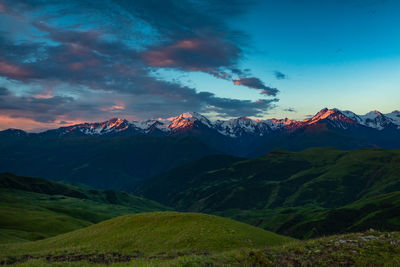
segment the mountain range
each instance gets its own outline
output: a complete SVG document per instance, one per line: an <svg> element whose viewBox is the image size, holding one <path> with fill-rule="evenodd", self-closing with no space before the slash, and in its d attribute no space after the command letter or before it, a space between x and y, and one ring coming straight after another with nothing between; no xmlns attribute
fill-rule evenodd
<svg viewBox="0 0 400 267"><path fill-rule="evenodd" d="M82 184L104 189L130 190L137 182L206 156L220 154L249 158L261 156L277 148L281 148L293 151L299 151L312 147L334 147L346 150L366 147L392 149L400 148L400 111L384 114L374 111L361 116L352 112L325 108L309 119L298 121L287 119L256 120L245 117L222 121L223 120L212 121L197 113L184 113L176 117L166 119L137 121L131 122L118 118L98 123L84 123L37 133L28 133L22 130L12 129L0 131L0 172L11 172L21 175L42 177L77 184Z"/></svg>
<svg viewBox="0 0 400 267"><path fill-rule="evenodd" d="M143 135L157 137L171 137L194 136L210 147L223 153L239 156L260 156L273 149L279 147L297 151L314 146L333 146L344 149L350 149L362 147L372 147L395 148L400 147L400 111L397 110L387 114L383 114L378 111L372 111L364 115L358 115L353 112L324 108L311 118L303 120L277 119L259 120L243 117L227 120L220 120L212 121L197 112L179 114L179 116L165 119L134 121L130 122L125 119L113 118L105 122L89 123L83 123L37 133L28 133L21 130L11 129L0 132L0 137L13 136L36 138L42 138L89 137L89 136L104 137L133 136Z"/></svg>
<svg viewBox="0 0 400 267"><path fill-rule="evenodd" d="M243 117L227 120L220 120L212 121L200 114L195 112L190 112L183 113L178 116L165 119L134 121L130 122L125 119L119 118L113 118L107 121L92 123L83 123L46 131L36 134L31 133L28 135L35 135L48 137L77 136L116 136L120 135L127 136L143 134L148 135L165 136L178 135L184 132L196 129L202 131L209 130L233 138L238 138L245 135L260 136L266 136L272 132L281 131L294 131L297 129L324 122L328 123L335 128L348 129L354 126L363 126L378 130L382 130L390 128L400 130L400 111L396 110L387 114L383 114L378 111L372 111L364 115L358 115L350 111L342 111L338 109L332 109L324 108L311 118L303 120L279 119L256 120L247 117ZM28 134L21 130L9 129L4 132L24 135Z"/></svg>

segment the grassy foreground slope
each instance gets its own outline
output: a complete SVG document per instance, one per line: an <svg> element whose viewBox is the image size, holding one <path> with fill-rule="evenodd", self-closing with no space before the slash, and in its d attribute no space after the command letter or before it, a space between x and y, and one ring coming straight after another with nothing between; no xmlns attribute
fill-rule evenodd
<svg viewBox="0 0 400 267"><path fill-rule="evenodd" d="M112 191L103 191L81 188L38 178L16 176L11 173L0 174L0 243L42 239L52 236L71 231L114 217L126 214L153 211L169 210L169 209L155 202L124 193Z"/></svg>
<svg viewBox="0 0 400 267"><path fill-rule="evenodd" d="M19 257L2 258L3 263L18 263L12 266L26 267L31 266L73 266L77 267L98 266L124 267L131 266L143 267L154 266L245 266L343 266L358 266L362 267L371 266L400 266L400 232L386 232L368 231L363 233L356 233L330 236L322 238L310 240L304 242L294 241L280 245L257 248L245 248L213 253L205 253L199 254L193 253L186 255L180 254L164 256L160 254L156 256L145 256L131 257L117 253L81 255L49 256L44 259L32 256L23 258Z"/></svg>
<svg viewBox="0 0 400 267"><path fill-rule="evenodd" d="M161 256L169 256L189 254L207 254L241 248L263 247L282 244L294 240L244 223L211 215L192 213L164 212L153 212L131 215L127 215L112 219L78 230L42 240L31 242L24 242L0 245L0 257L3 262L28 255L32 257L59 257L65 255L74 255L78 256L95 254L114 253L134 258L156 255Z"/></svg>
<svg viewBox="0 0 400 267"><path fill-rule="evenodd" d="M306 238L352 230L364 230L374 227L384 230L400 230L400 222L399 206L394 204L399 202L399 194L384 196L390 193L400 191L400 150L364 149L346 151L330 148L315 148L297 152L276 150L262 157L246 160L227 161L225 156L220 156L222 164L216 168L208 168L204 166L207 162L204 158L200 164L194 163L175 169L145 181L134 192L180 210L213 213L218 215L230 217L280 233L301 238ZM335 216L346 213L355 215L349 224L343 221L346 216ZM386 209L385 217L379 211ZM202 169L196 169L199 164ZM219 161L215 157L212 161ZM385 201L389 197L391 201ZM375 215L375 221L371 220Z"/></svg>

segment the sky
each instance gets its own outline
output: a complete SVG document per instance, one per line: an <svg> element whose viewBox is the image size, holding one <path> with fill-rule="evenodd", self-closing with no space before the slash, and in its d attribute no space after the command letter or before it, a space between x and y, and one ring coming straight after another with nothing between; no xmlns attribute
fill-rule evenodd
<svg viewBox="0 0 400 267"><path fill-rule="evenodd" d="M261 1L251 0L134 0L61 1L53 0L0 0L0 129L14 128L36 131L84 122L103 121L116 116L132 120L172 117L184 112L198 112L215 119L245 116L261 119L278 118L305 119L325 107L349 110L361 115L375 109L387 114L400 106L400 1L394 0L267 0Z"/></svg>

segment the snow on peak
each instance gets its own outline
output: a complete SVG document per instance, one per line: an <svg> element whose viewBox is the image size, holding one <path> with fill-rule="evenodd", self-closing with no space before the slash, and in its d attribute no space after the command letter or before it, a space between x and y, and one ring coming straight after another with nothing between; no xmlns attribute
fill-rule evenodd
<svg viewBox="0 0 400 267"><path fill-rule="evenodd" d="M227 136L236 137L246 135L246 134L259 136L263 136L265 133L270 131L270 127L265 123L259 120L255 120L248 117L239 117L239 118L227 120L227 121L218 120L214 124L218 131L220 133Z"/></svg>
<svg viewBox="0 0 400 267"><path fill-rule="evenodd" d="M200 114L193 112L194 113L186 112L184 113L183 113L176 117L179 117L177 118L191 119L195 119L198 117L195 115L199 115L201 116Z"/></svg>
<svg viewBox="0 0 400 267"><path fill-rule="evenodd" d="M205 125L209 127L212 127L211 122L204 116L196 112L185 112L176 117L173 117L166 119L172 122L167 126L170 128L175 128L177 129L182 128L191 127L193 126L195 121L199 121Z"/></svg>
<svg viewBox="0 0 400 267"><path fill-rule="evenodd" d="M168 128L167 128L165 123L159 120L144 120L140 121L135 121L131 123L138 129L144 133L148 133L155 129L162 130L160 131L167 132L168 130Z"/></svg>
<svg viewBox="0 0 400 267"><path fill-rule="evenodd" d="M377 118L378 117L382 116L384 115L380 112L376 110L374 110L369 112L363 116L364 118L373 119Z"/></svg>
<svg viewBox="0 0 400 267"><path fill-rule="evenodd" d="M363 119L358 115L351 111L347 110L343 111L341 111L345 116L358 123L361 124L363 123Z"/></svg>
<svg viewBox="0 0 400 267"><path fill-rule="evenodd" d="M398 110L396 110L392 112L385 115L387 117L391 119L391 120L394 124L399 126L400 129L400 111Z"/></svg>
<svg viewBox="0 0 400 267"><path fill-rule="evenodd" d="M355 125L359 123L357 120L357 115L350 111L344 111L344 112L338 109L335 108L331 109L325 108L320 111L314 116L312 118L301 121L300 124L305 125L311 125L317 123L322 120L330 122L329 123L329 124L337 128L348 129L351 125Z"/></svg>
<svg viewBox="0 0 400 267"><path fill-rule="evenodd" d="M364 115L360 116L363 120L361 124L362 124L368 127L374 128L380 130L382 130L388 126L392 124L398 125L400 124L397 124L395 119L390 116L390 114L385 115L380 112L376 110L372 111L371 111Z"/></svg>
<svg viewBox="0 0 400 267"><path fill-rule="evenodd" d="M325 108L320 111L314 116L310 119L305 120L306 123L308 124L312 124L324 119L328 118L329 117L336 117L339 115L340 111L336 109L331 109Z"/></svg>
<svg viewBox="0 0 400 267"><path fill-rule="evenodd" d="M119 118L114 118L110 119L110 120L106 122L106 127L109 129L113 128L117 128L123 124L127 124L128 122L127 120Z"/></svg>

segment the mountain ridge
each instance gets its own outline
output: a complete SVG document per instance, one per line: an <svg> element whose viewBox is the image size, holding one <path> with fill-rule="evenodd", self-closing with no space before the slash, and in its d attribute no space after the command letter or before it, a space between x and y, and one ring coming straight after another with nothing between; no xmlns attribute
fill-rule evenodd
<svg viewBox="0 0 400 267"><path fill-rule="evenodd" d="M147 134L152 135L156 131L161 135L173 135L181 132L188 128L196 127L196 124L200 124L225 136L236 138L247 134L251 135L262 136L275 131L284 130L293 130L311 125L319 122L328 120L335 123L337 127L345 129L353 125L363 126L379 130L383 130L389 127L393 127L400 131L400 111L396 110L390 113L384 114L376 110L368 112L364 115L358 115L351 111L346 110L344 111L334 108L332 109L324 108L311 118L300 120L292 120L287 118L279 119L274 118L265 120L252 119L248 117L242 117L226 120L219 120L211 121L206 117L196 112L185 112L175 117L171 117L166 119L154 119L134 121L129 122L128 120L116 117L106 121L90 123L87 122L58 128L36 133L29 133L19 129L9 129L1 131L0 133L13 131L20 136L24 134L44 136L49 135L61 136L70 135L94 135L101 136L130 135Z"/></svg>

